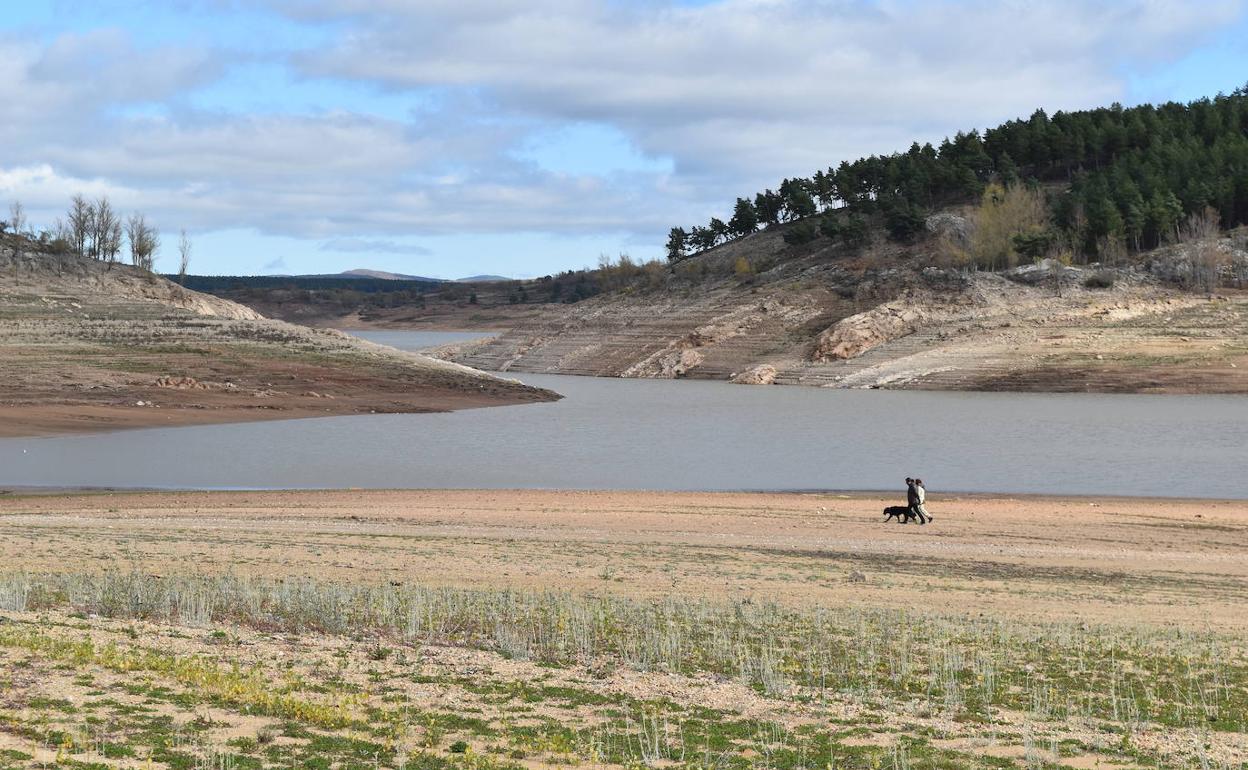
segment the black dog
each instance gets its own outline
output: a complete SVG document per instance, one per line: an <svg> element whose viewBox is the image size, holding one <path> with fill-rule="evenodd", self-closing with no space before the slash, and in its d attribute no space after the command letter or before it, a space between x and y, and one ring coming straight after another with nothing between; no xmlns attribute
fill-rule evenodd
<svg viewBox="0 0 1248 770"><path fill-rule="evenodd" d="M914 514L908 507L896 505L884 508L883 512L885 517L885 521L895 517L899 523L906 523L915 518Z"/></svg>

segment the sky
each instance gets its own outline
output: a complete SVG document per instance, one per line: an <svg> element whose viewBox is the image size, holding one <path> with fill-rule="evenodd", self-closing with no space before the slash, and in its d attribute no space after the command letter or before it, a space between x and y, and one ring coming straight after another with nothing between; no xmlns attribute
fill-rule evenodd
<svg viewBox="0 0 1248 770"><path fill-rule="evenodd" d="M545 0L24 0L5 4L0 23L0 216L18 199L35 227L51 226L74 193L108 197L121 212L141 211L163 231L157 269L175 270L178 232L185 228L193 244L191 272L206 274L309 274L364 267L446 279L485 273L527 278L595 264L603 257L660 258L669 228L729 215L733 200L816 169L1028 115L1038 107L1051 111L1196 98L1232 91L1248 82L1248 0Z"/></svg>

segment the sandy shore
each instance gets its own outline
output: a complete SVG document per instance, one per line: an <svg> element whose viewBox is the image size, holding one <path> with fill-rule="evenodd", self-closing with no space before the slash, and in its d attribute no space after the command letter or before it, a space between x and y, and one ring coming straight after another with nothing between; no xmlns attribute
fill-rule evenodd
<svg viewBox="0 0 1248 770"><path fill-rule="evenodd" d="M1177 626L1198 630L1248 630L1248 503L1228 501L931 495L935 521L927 526L884 523L879 511L897 500L874 494L845 495L532 491L283 491L256 493L129 493L0 495L0 557L8 568L34 571L133 570L155 573L194 571L483 587L506 587L652 596L671 594L773 600L786 603L879 606L1010 617Z"/></svg>
<svg viewBox="0 0 1248 770"><path fill-rule="evenodd" d="M214 394L135 390L129 401L119 396L117 404L94 404L53 398L51 403L11 405L0 405L0 438L51 436L147 428L162 428L381 413L427 413L528 403L538 399L527 397L429 388L410 392L353 391L345 388L336 394L282 393L259 400L251 394Z"/></svg>

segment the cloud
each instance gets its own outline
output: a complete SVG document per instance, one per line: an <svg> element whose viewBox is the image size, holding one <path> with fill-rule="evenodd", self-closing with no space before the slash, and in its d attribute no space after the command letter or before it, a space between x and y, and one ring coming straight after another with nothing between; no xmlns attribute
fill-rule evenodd
<svg viewBox="0 0 1248 770"><path fill-rule="evenodd" d="M348 238L346 239L336 239L324 242L320 246L321 251L357 253L370 253L424 256L432 254L432 250L419 245L399 243L389 240Z"/></svg>
<svg viewBox="0 0 1248 770"><path fill-rule="evenodd" d="M286 260L282 257L279 257L266 263L262 266L262 270L267 271L285 270L287 266Z"/></svg>
<svg viewBox="0 0 1248 770"><path fill-rule="evenodd" d="M319 0L303 13L343 24L346 30L335 47L303 53L296 62L309 75L348 78L395 90L454 86L479 90L504 110L556 121L598 121L622 128L647 153L674 158L678 173L727 180L796 173L869 152L904 149L914 137L931 137L1030 113L1035 107L1080 108L1122 98L1124 65L1147 65L1184 52L1203 36L1240 16L1245 6L1238 0L1219 0L1197 4L1168 0L1022 2L1018 0L885 0L878 2L811 0L728 0L691 7L554 0L544 2L410 3L358 0Z"/></svg>
<svg viewBox="0 0 1248 770"><path fill-rule="evenodd" d="M915 139L937 140L955 131L1048 109L1084 108L1124 99L1127 73L1181 57L1244 13L1245 0L726 0L682 6L659 0L266 0L270 9L316 42L300 49L226 50L161 40L158 32L117 27L29 39L0 35L0 196L22 198L34 219L51 222L73 192L108 194L122 210L141 210L169 231L249 230L316 243L322 251L429 255L407 239L450 234L547 233L568 236L611 235L622 244L660 244L667 227L722 215L735 197L870 152L903 151ZM562 127L602 127L627 153L659 162L551 164L593 171L566 174L543 166L526 151L537 137L558 136ZM250 92L230 104L231 68L261 60L302 92L361 95L325 105L248 110L264 93ZM197 0L189 20L212 12L226 19L244 5L222 0ZM410 101L410 111L371 108L368 96L382 94L389 105ZM195 94L227 81L204 106Z"/></svg>

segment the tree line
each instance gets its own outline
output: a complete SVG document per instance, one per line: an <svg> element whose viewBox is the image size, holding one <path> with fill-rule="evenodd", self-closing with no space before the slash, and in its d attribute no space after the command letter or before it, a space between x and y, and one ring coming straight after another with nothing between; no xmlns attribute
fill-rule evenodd
<svg viewBox="0 0 1248 770"><path fill-rule="evenodd" d="M728 219L712 218L707 225L671 228L665 250L671 262L780 223L799 222L784 234L791 244L828 236L856 246L867 241L871 225L881 224L891 239L904 242L919 234L933 209L982 200L993 184L1005 190L1024 186L1043 193L1046 219L1032 246L1060 240L1077 259L1094 260L1113 250L1142 251L1176 240L1189 217L1214 215L1226 229L1248 223L1248 89L1247 85L1229 94L1192 101L1125 108L1119 104L1099 109L1049 114L1037 109L1028 119L1010 121L984 131L960 132L937 145L913 143L907 152L872 156L820 170L808 178L784 179L778 187L737 199Z"/></svg>
<svg viewBox="0 0 1248 770"><path fill-rule="evenodd" d="M151 273L161 244L160 232L140 211L123 218L106 195L90 201L81 194L74 194L64 217L58 217L50 228L45 228L36 233L30 228L24 207L20 201L11 202L8 220L0 221L0 232L10 231L35 241L42 247L56 253L70 253L111 264L118 263L124 247L128 249L131 265ZM192 242L183 228L176 246L179 259L179 275L185 279L192 252Z"/></svg>

